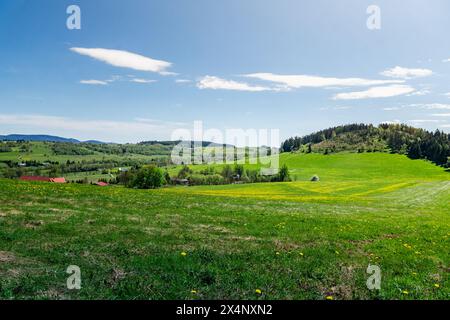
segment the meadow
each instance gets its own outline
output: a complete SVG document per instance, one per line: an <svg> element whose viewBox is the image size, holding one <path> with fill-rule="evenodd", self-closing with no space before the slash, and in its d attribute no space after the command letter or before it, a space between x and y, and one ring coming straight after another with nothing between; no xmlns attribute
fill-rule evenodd
<svg viewBox="0 0 450 320"><path fill-rule="evenodd" d="M450 241L450 172L423 160L410 160L406 156L383 153L339 153L330 155L286 153L281 155L281 164L287 164L294 182L185 187L169 187L156 190L137 190L114 186L104 188L88 185L67 184L63 185L0 179L0 299L37 299L320 299L450 299ZM68 290L66 285L68 265L80 266L82 279L82 290ZM366 285L368 264L380 266L382 276L380 290L369 290ZM315 174L320 177L320 182L312 182L308 179Z"/></svg>

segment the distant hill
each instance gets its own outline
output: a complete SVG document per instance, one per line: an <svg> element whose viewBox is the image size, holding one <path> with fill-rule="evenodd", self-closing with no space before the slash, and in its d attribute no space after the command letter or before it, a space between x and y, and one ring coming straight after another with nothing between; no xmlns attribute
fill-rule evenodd
<svg viewBox="0 0 450 320"><path fill-rule="evenodd" d="M82 141L77 140L78 139L59 137L60 136L44 135L35 135L15 134L12 134L8 135L0 135L0 141L31 141L50 142L54 142L77 143L81 143ZM87 141L83 141L85 143L100 144L106 143L101 141L93 140L89 140Z"/></svg>
<svg viewBox="0 0 450 320"><path fill-rule="evenodd" d="M75 139L69 138L65 138L57 136L47 135L33 135L15 134L12 134L8 135L0 135L0 140L7 141L36 141L57 142L66 142L79 143L80 141Z"/></svg>
<svg viewBox="0 0 450 320"><path fill-rule="evenodd" d="M300 151L308 153L317 152L326 154L343 151L366 152L388 152L408 155L411 159L426 159L431 161L438 165L449 166L450 148L450 135L438 130L434 132L429 132L423 129L416 128L403 124L380 124L378 127L370 124L350 124L330 128L323 130L301 137L293 137L286 140L281 144L281 152Z"/></svg>

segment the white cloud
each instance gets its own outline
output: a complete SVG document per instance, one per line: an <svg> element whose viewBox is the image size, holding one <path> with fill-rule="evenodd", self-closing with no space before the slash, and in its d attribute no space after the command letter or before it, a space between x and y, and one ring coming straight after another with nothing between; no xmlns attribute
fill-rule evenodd
<svg viewBox="0 0 450 320"><path fill-rule="evenodd" d="M400 108L398 107L386 107L382 109L385 111L393 111L400 110Z"/></svg>
<svg viewBox="0 0 450 320"><path fill-rule="evenodd" d="M100 48L82 48L74 47L69 49L79 54L84 55L117 67L128 68L141 71L157 72L163 75L167 75L171 73L165 70L173 64L169 62L154 59L137 54L126 51Z"/></svg>
<svg viewBox="0 0 450 320"><path fill-rule="evenodd" d="M185 79L176 79L175 82L178 83L191 83L192 81L193 80Z"/></svg>
<svg viewBox="0 0 450 320"><path fill-rule="evenodd" d="M395 67L381 72L381 75L388 77L404 79L408 79L422 77L431 76L433 73L433 71L429 69L419 69L405 68L397 66Z"/></svg>
<svg viewBox="0 0 450 320"><path fill-rule="evenodd" d="M408 106L411 107L416 107L418 108L432 110L436 109L440 110L444 109L445 110L450 110L450 104L432 103L428 103L430 104L412 104Z"/></svg>
<svg viewBox="0 0 450 320"><path fill-rule="evenodd" d="M187 124L178 122L166 121L151 119L136 119L129 121L99 120L83 120L64 117L41 115L0 114L0 124L3 131L18 132L50 134L75 138L82 140L95 139L106 141L123 142L137 142L145 140L161 140L170 139L171 133L178 128L187 126Z"/></svg>
<svg viewBox="0 0 450 320"><path fill-rule="evenodd" d="M109 81L95 80L81 80L80 82L81 84L94 85L107 85Z"/></svg>
<svg viewBox="0 0 450 320"><path fill-rule="evenodd" d="M179 74L180 73L165 71L160 72L161 75L166 76L178 76Z"/></svg>
<svg viewBox="0 0 450 320"><path fill-rule="evenodd" d="M450 58L449 59L445 59L441 61L445 63L450 62Z"/></svg>
<svg viewBox="0 0 450 320"><path fill-rule="evenodd" d="M432 116L439 117L450 117L450 113L439 113L435 114L431 114Z"/></svg>
<svg viewBox="0 0 450 320"><path fill-rule="evenodd" d="M151 80L138 78L134 78L129 81L131 82L140 83L144 84L149 83L153 83L157 81L155 80Z"/></svg>
<svg viewBox="0 0 450 320"><path fill-rule="evenodd" d="M201 89L215 89L243 91L257 92L274 90L268 87L258 86L253 86L248 84L244 82L239 82L231 80L228 80L213 76L206 76L198 80L197 87Z"/></svg>
<svg viewBox="0 0 450 320"><path fill-rule="evenodd" d="M369 90L355 92L341 93L337 94L332 98L335 100L354 100L358 99L379 98L383 98L397 96L407 94L413 92L415 89L407 85L390 85L392 86L374 87L367 89Z"/></svg>
<svg viewBox="0 0 450 320"><path fill-rule="evenodd" d="M416 119L412 120L408 120L408 122L415 123L438 123L443 121L443 120L427 119Z"/></svg>
<svg viewBox="0 0 450 320"><path fill-rule="evenodd" d="M295 88L310 87L314 88L327 87L341 87L364 86L371 86L389 84L405 83L401 80L376 80L357 78L339 78L327 77L304 75L282 75L270 73L254 73L252 74L246 74L242 76L261 80L274 82L290 88Z"/></svg>
<svg viewBox="0 0 450 320"><path fill-rule="evenodd" d="M408 94L408 96L422 96L427 95L431 93L431 91L427 89L422 89L424 90L420 90L410 93L412 94Z"/></svg>

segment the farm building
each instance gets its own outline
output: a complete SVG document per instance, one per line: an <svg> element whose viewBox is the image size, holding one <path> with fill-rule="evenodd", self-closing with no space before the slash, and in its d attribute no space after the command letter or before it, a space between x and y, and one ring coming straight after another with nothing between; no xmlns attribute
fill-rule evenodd
<svg viewBox="0 0 450 320"><path fill-rule="evenodd" d="M95 184L98 186L104 187L109 185L109 184L105 182L100 181Z"/></svg>
<svg viewBox="0 0 450 320"><path fill-rule="evenodd" d="M173 183L179 185L189 185L189 180L187 179L180 179L174 178L176 179L172 179Z"/></svg>
<svg viewBox="0 0 450 320"><path fill-rule="evenodd" d="M40 181L45 182L62 183L66 183L66 181L64 177L53 178L40 176L22 176L21 175L20 180L27 181Z"/></svg>

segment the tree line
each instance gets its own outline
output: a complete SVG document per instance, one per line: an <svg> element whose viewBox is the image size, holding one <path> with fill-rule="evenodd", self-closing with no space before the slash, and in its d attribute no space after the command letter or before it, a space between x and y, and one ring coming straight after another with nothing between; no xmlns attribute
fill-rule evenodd
<svg viewBox="0 0 450 320"><path fill-rule="evenodd" d="M301 137L292 137L284 141L281 145L281 152L301 151L310 152L320 150L326 153L341 151L346 150L348 146L359 152L366 150L373 151L382 151L387 150L393 153L405 154L412 159L426 159L438 165L442 166L449 167L450 147L450 135L438 130L431 132L419 128L415 128L404 124L381 124L377 127L370 124L351 124L333 127L323 130Z"/></svg>

